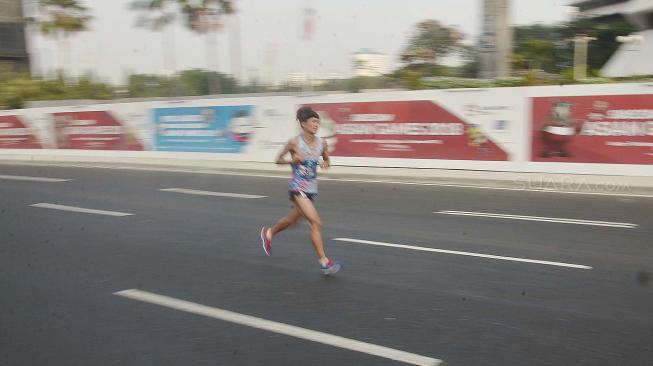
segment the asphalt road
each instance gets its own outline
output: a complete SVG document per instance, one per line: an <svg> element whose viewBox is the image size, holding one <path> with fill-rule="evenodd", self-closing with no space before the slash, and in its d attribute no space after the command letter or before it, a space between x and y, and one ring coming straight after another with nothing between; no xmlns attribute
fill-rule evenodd
<svg viewBox="0 0 653 366"><path fill-rule="evenodd" d="M549 193L363 182L322 181L317 206L324 223L323 234L328 255L345 263L341 272L328 278L320 274L304 223L274 238L272 257L265 257L259 242L260 226L272 224L289 210L285 179L245 176L82 168L1 165L0 170L0 365L402 365L412 357L436 364L441 359L448 365L651 365L653 347L653 198ZM266 196L258 198L200 195L160 190L172 188ZM31 206L44 203L130 214L117 216ZM129 294L164 295L167 300L159 304L115 294L132 288ZM58 182L16 180L25 176L69 179ZM355 345L348 349L329 342L333 335ZM285 325L295 326L293 334L284 333ZM399 351L399 361L386 355ZM270 320L269 330L259 324Z"/></svg>

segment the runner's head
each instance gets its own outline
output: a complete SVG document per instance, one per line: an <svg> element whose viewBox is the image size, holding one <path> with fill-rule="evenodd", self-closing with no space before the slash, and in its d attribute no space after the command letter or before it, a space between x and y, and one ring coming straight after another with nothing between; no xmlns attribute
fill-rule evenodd
<svg viewBox="0 0 653 366"><path fill-rule="evenodd" d="M319 127L320 122L320 118L318 114L310 107L305 106L300 108L297 112L297 119L300 123L302 130L311 134L316 134Z"/></svg>

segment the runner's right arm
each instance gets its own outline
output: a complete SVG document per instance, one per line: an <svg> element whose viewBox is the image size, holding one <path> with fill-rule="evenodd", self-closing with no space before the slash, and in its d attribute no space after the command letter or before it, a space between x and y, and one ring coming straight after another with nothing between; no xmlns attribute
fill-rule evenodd
<svg viewBox="0 0 653 366"><path fill-rule="evenodd" d="M300 163L304 158L298 153L296 148L297 144L295 139L291 139L282 149L277 156L276 161L275 159L276 164L285 164ZM289 153L291 154L291 159L289 160L284 157Z"/></svg>

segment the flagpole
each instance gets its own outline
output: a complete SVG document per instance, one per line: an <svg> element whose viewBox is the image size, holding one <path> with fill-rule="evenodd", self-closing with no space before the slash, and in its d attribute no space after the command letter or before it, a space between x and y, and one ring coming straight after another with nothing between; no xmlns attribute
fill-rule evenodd
<svg viewBox="0 0 653 366"><path fill-rule="evenodd" d="M311 6L309 1L307 1L304 12L304 21L303 38L306 42L307 51L310 47L314 31L314 18L315 10ZM306 70L306 78L305 84L304 91L312 91L311 66L312 56L308 56L310 57L306 57L306 62L305 66ZM302 54L313 55L313 52L306 52Z"/></svg>

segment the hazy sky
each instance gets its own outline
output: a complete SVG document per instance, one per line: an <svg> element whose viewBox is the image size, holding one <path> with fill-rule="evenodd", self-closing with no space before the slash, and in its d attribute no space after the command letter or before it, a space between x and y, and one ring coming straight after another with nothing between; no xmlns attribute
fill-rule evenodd
<svg viewBox="0 0 653 366"><path fill-rule="evenodd" d="M468 40L473 42L480 31L481 0L238 0L241 48L241 75L247 79L255 74L262 79L285 80L289 72L301 72L316 75L336 73L346 76L352 75L350 57L352 52L365 48L386 54L391 66L396 64L400 53L417 22L427 19L435 19L446 25L456 27L466 34ZM169 47L174 39L175 69L207 68L207 37L190 32L179 21L164 34L135 27L137 14L127 6L132 0L81 0L91 11L95 18L90 25L91 29L70 39L71 60L64 68L76 75L90 70L101 79L119 83L130 73L163 73L165 69L163 46ZM511 20L513 24L554 23L568 19L567 6L570 0L511 0ZM57 68L59 55L53 40L37 35L29 39L36 70L51 70ZM215 48L210 59L212 69L217 64L219 71L232 73L229 33L235 34L228 23L218 37L218 56L214 56ZM316 10L314 36L310 42L302 40L303 10L307 5Z"/></svg>

